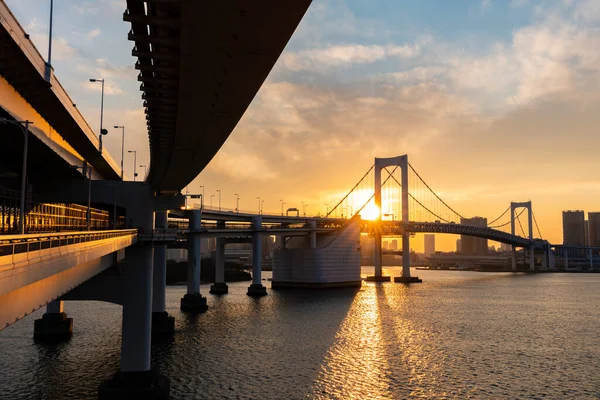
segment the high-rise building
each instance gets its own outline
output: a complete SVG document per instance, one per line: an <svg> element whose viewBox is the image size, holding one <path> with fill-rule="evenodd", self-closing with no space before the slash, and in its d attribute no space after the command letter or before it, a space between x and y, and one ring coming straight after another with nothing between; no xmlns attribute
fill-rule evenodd
<svg viewBox="0 0 600 400"><path fill-rule="evenodd" d="M500 245L500 250L504 252L512 251L511 250L512 248L510 244L502 243Z"/></svg>
<svg viewBox="0 0 600 400"><path fill-rule="evenodd" d="M562 211L563 223L563 245L576 245L585 246L585 222L584 211L580 210L573 211Z"/></svg>
<svg viewBox="0 0 600 400"><path fill-rule="evenodd" d="M600 247L600 212L588 212L589 234L589 243L588 241L589 246Z"/></svg>
<svg viewBox="0 0 600 400"><path fill-rule="evenodd" d="M461 235L461 252L466 255L486 255L488 252L488 239L473 237L474 236ZM474 226L481 227L487 227L487 218L478 217L468 218L461 218L461 224Z"/></svg>
<svg viewBox="0 0 600 400"><path fill-rule="evenodd" d="M424 237L424 253L425 257L435 254L435 235L433 234L425 234Z"/></svg>
<svg viewBox="0 0 600 400"><path fill-rule="evenodd" d="M462 246L461 239L457 239L456 242L456 252L462 252Z"/></svg>
<svg viewBox="0 0 600 400"><path fill-rule="evenodd" d="M396 251L398 250L398 241L395 239L391 241L390 248L391 250Z"/></svg>

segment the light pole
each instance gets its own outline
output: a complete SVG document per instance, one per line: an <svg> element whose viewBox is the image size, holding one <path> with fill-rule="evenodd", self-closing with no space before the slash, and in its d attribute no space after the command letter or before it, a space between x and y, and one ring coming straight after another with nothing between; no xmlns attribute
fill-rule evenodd
<svg viewBox="0 0 600 400"><path fill-rule="evenodd" d="M147 173L147 169L146 165L139 165L140 168L144 168L144 181L146 178Z"/></svg>
<svg viewBox="0 0 600 400"><path fill-rule="evenodd" d="M28 141L29 125L34 123L28 120L22 121L17 121L9 120L5 118L0 118L0 123L7 124L11 124L19 126L23 132L24 136L24 144L22 166L21 188L20 209L19 234L24 234L25 230L25 205L26 183L27 166L28 146Z"/></svg>
<svg viewBox="0 0 600 400"><path fill-rule="evenodd" d="M259 195L258 197L255 198L258 199L258 213L260 216L261 212L261 200Z"/></svg>
<svg viewBox="0 0 600 400"><path fill-rule="evenodd" d="M102 136L107 134L107 131L103 129L103 109L104 87L105 81L104 79L100 79L90 78L89 81L92 82L101 82L102 86L101 93L101 106L100 125L99 146L99 150L100 154L102 154L103 144Z"/></svg>
<svg viewBox="0 0 600 400"><path fill-rule="evenodd" d="M219 210L219 214L221 211L221 190L217 189L216 191L218 192L218 198Z"/></svg>
<svg viewBox="0 0 600 400"><path fill-rule="evenodd" d="M202 184L200 187L202 190L201 206L201 208L203 208L204 192L204 187Z"/></svg>
<svg viewBox="0 0 600 400"><path fill-rule="evenodd" d="M214 194L211 194L210 201L210 207L212 210L212 200L214 196Z"/></svg>
<svg viewBox="0 0 600 400"><path fill-rule="evenodd" d="M303 216L306 216L306 204L303 202L301 202L303 210Z"/></svg>
<svg viewBox="0 0 600 400"><path fill-rule="evenodd" d="M135 150L128 150L128 153L133 153L134 155L134 182L136 181L137 173L137 162L136 164L137 156L137 151Z"/></svg>
<svg viewBox="0 0 600 400"><path fill-rule="evenodd" d="M91 185L92 167L85 160L83 166L71 165L71 168L77 169L81 169L83 174L88 178L88 202L86 219L87 229L88 231L91 230Z"/></svg>
<svg viewBox="0 0 600 400"><path fill-rule="evenodd" d="M236 210L235 208L236 213L239 213L239 194L235 193L236 199Z"/></svg>
<svg viewBox="0 0 600 400"><path fill-rule="evenodd" d="M264 202L266 201L262 200L261 201L260 214L262 215L264 211Z"/></svg>
<svg viewBox="0 0 600 400"><path fill-rule="evenodd" d="M115 125L114 128L117 129L122 129L122 148L121 167L121 180L125 179L124 178L124 137L125 127L124 125L120 126Z"/></svg>

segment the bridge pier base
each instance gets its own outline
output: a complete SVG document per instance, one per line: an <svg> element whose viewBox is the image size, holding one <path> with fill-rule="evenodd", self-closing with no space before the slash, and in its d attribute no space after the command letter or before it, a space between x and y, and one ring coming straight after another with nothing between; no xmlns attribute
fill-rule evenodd
<svg viewBox="0 0 600 400"><path fill-rule="evenodd" d="M150 369L152 301L153 273L153 248L149 246L127 248L126 259L127 265L124 269L124 282L128 288L123 300L122 339L120 369L112 378L101 383L98 390L98 399L129 399L133 398L168 399L170 387L169 380Z"/></svg>
<svg viewBox="0 0 600 400"><path fill-rule="evenodd" d="M247 293L248 296L259 297L267 295L267 290L262 284L261 276L262 268L262 237L259 232L262 227L262 216L253 216L252 221L254 232L252 238L252 258L253 262L252 283L249 287Z"/></svg>
<svg viewBox="0 0 600 400"><path fill-rule="evenodd" d="M203 312L208 309L207 300L200 293L201 250L201 239L198 233L201 227L201 210L191 210L189 220L190 220L188 240L189 249L188 252L188 271L187 294L181 299L180 310L188 312Z"/></svg>
<svg viewBox="0 0 600 400"><path fill-rule="evenodd" d="M159 243L154 245L154 262L152 301L152 324L151 326L153 338L160 337L169 336L173 334L175 330L175 322L174 317L170 316L165 310L166 302L166 263L167 259L166 254L167 248L166 244ZM155 212L155 225L156 229L167 229L167 221L168 211Z"/></svg>
<svg viewBox="0 0 600 400"><path fill-rule="evenodd" d="M48 304L46 311L41 319L34 320L34 339L41 341L54 341L67 340L72 336L73 328L73 319L67 317L67 314L63 310L63 301L55 301Z"/></svg>
<svg viewBox="0 0 600 400"><path fill-rule="evenodd" d="M223 238L216 238L216 248L215 277L215 281L213 285L211 285L209 293L219 295L228 293L228 287L225 282L224 275L224 251L225 243Z"/></svg>

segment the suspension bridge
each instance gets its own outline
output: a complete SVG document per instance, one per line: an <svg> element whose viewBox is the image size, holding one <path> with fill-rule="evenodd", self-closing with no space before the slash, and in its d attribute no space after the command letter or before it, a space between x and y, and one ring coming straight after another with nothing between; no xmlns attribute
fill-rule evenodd
<svg viewBox="0 0 600 400"><path fill-rule="evenodd" d="M362 216L362 230L373 234L375 238L375 274L370 280L385 281L391 278L382 276L381 240L383 235L402 235L402 249L410 249L410 235L416 233L433 233L465 235L488 239L507 244L512 245L512 268L516 271L516 247L523 247L529 254L529 268L533 271L535 263L534 256L536 250L543 252L542 267L547 268L550 244L543 239L530 201L524 202L512 202L498 217L490 219L488 224L486 219L460 213L451 206L428 184L408 161L408 155L388 158L376 158L374 163L345 196L326 214L325 218ZM394 280L408 282L419 281L410 275L410 259L409 251L403 251L403 275ZM527 210L527 219L522 222L521 217Z"/></svg>

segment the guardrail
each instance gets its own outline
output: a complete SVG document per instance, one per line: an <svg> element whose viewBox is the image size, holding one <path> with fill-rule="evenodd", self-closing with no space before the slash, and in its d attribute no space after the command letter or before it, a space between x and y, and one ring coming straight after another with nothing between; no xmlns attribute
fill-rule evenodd
<svg viewBox="0 0 600 400"><path fill-rule="evenodd" d="M0 257L35 251L57 248L63 246L88 242L136 234L139 232L135 229L128 229L124 230L97 231L73 232L59 232L39 234L9 235L4 235L0 236Z"/></svg>

